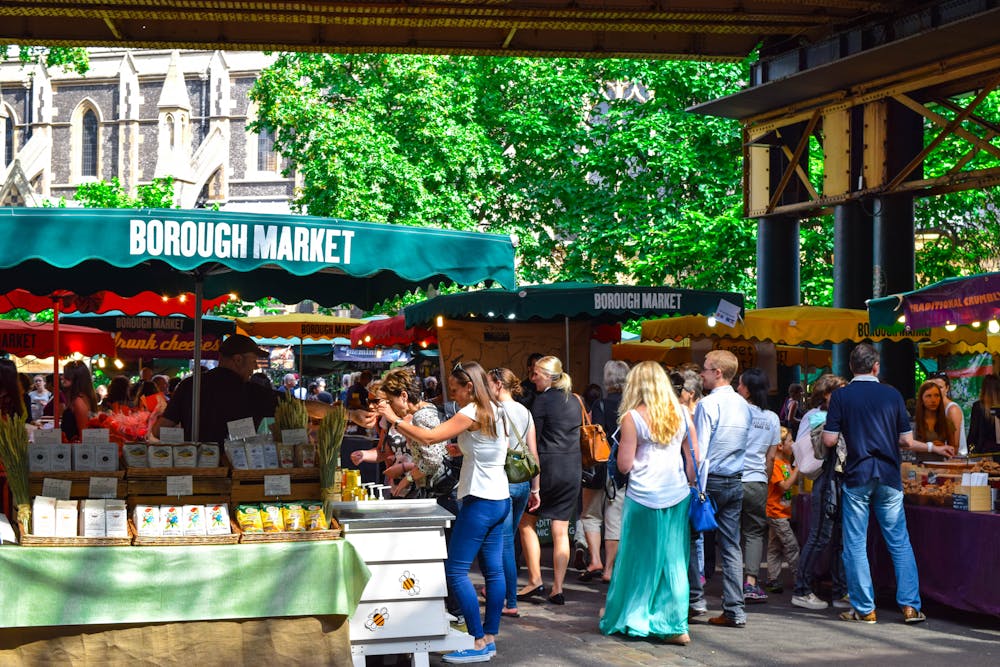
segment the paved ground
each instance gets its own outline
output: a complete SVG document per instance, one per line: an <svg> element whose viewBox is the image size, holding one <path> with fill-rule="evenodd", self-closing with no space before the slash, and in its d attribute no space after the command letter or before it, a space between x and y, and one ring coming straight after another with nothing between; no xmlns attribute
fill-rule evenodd
<svg viewBox="0 0 1000 667"><path fill-rule="evenodd" d="M503 619L497 643L498 653L491 666L516 665L581 667L655 665L835 665L851 662L882 667L926 665L1000 665L1000 618L967 614L925 602L924 609L930 619L924 624L905 625L891 597L879 600L879 622L872 626L839 621L834 610L811 612L791 606L789 593L771 596L769 602L748 607L749 620L746 629L717 628L696 620L690 625L691 644L685 647L666 645L659 642L602 636L597 629L598 610L602 607L607 586L597 583L579 583L573 570L566 591L567 605L520 603L521 619ZM721 588L718 575L707 585L709 617L719 613ZM431 665L445 665L438 654L431 656ZM551 580L551 571L542 571L547 585ZM543 551L543 564L549 555Z"/></svg>

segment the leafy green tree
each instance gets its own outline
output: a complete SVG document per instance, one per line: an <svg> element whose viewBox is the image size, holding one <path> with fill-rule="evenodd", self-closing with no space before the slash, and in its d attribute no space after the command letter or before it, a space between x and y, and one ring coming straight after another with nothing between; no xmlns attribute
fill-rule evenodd
<svg viewBox="0 0 1000 667"><path fill-rule="evenodd" d="M285 54L262 75L251 95L259 104L259 126L276 129L276 148L305 180L297 204L314 214L374 221L515 233L519 239L519 279L525 281L569 280L663 284L747 290L753 282L755 224L740 218L740 128L734 121L690 115L684 108L737 90L746 66L656 61L433 57L413 56Z"/></svg>
<svg viewBox="0 0 1000 667"><path fill-rule="evenodd" d="M109 181L98 181L78 186L73 200L87 208L174 208L174 179L170 177L154 178L151 183L137 186L137 193L134 198L126 192L116 176Z"/></svg>
<svg viewBox="0 0 1000 667"><path fill-rule="evenodd" d="M51 68L56 67L83 74L89 70L89 56L85 47L55 47L19 46L4 45L0 47L0 62L15 57L23 63L41 62Z"/></svg>

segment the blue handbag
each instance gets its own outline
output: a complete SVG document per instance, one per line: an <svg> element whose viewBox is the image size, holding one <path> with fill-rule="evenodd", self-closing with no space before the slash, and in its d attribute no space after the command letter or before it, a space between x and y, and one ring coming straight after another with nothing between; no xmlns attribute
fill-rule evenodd
<svg viewBox="0 0 1000 667"><path fill-rule="evenodd" d="M691 441L688 439L691 456L691 460L696 472L696 485L690 487L689 518L692 532L698 533L716 530L718 526L715 518L716 508L714 502L704 489L700 488L700 475L698 475L698 464ZM687 439L687 419L685 415L685 436Z"/></svg>

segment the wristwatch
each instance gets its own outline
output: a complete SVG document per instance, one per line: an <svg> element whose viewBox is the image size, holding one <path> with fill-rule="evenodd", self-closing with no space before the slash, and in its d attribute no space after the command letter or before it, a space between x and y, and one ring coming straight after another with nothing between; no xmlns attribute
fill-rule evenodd
<svg viewBox="0 0 1000 667"><path fill-rule="evenodd" d="M393 427L398 427L398 425L404 421L404 419L400 417L401 418L397 418L393 424Z"/></svg>
<svg viewBox="0 0 1000 667"><path fill-rule="evenodd" d="M928 453L929 452L933 452L933 442L929 441L926 444Z"/></svg>

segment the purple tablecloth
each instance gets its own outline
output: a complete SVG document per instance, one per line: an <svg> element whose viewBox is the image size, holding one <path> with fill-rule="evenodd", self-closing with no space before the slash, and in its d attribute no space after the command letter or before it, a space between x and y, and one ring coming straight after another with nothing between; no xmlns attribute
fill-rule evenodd
<svg viewBox="0 0 1000 667"><path fill-rule="evenodd" d="M905 505L907 525L918 568L921 595L925 598L962 610L1000 616L1000 579L997 563L1000 558L1000 514L956 511L951 509L926 506ZM869 530L869 557L875 584L878 588L895 589L895 578L892 564L876 522L873 518ZM800 545L808 533L810 497L801 493L795 500L799 529Z"/></svg>

